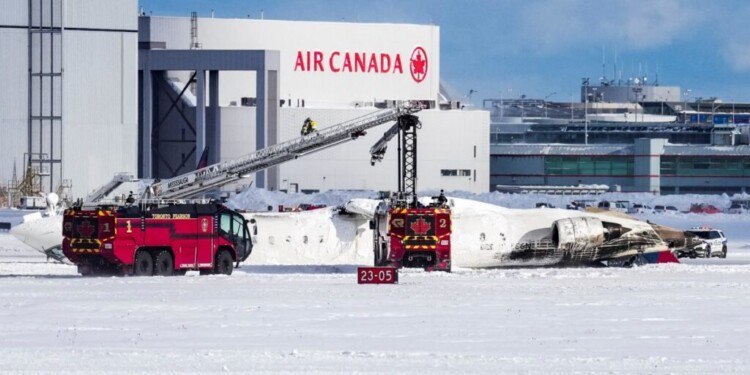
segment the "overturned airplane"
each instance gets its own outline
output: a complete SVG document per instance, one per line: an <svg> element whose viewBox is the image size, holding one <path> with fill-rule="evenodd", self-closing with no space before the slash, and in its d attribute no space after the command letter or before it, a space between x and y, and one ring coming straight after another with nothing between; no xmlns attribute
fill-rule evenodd
<svg viewBox="0 0 750 375"><path fill-rule="evenodd" d="M627 265L647 263L676 262L673 251L698 245L700 241L693 236L680 230L660 226L608 211L594 212L557 209L511 209L471 200L450 198L449 203L452 207L454 228L452 237L453 263L455 267L476 268L535 266L598 265ZM248 264L294 265L357 264L368 265L373 263L373 238L368 223L373 216L379 200L355 199L338 208L331 207L310 211L275 213L246 213L245 217L256 219L258 233L253 240L256 244ZM20 224L12 229L11 234L35 249L59 261L65 261L58 250L62 242L61 217L52 215Z"/></svg>

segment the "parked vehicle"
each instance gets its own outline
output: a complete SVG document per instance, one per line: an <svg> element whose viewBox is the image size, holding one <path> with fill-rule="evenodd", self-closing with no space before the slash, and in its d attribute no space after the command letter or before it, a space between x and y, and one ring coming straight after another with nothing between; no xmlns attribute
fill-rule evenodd
<svg viewBox="0 0 750 375"><path fill-rule="evenodd" d="M636 213L635 208L634 210L633 205L630 201L624 200L618 200L616 202L619 208L624 208L625 212L629 214L633 214Z"/></svg>
<svg viewBox="0 0 750 375"><path fill-rule="evenodd" d="M691 205L689 212L691 213L710 214L714 214L719 213L722 211L721 210L714 206L710 204L700 204L696 203Z"/></svg>
<svg viewBox="0 0 750 375"><path fill-rule="evenodd" d="M653 213L654 209L650 206L642 204L636 203L637 204L633 204L632 209L633 213Z"/></svg>
<svg viewBox="0 0 750 375"><path fill-rule="evenodd" d="M727 212L733 214L742 214L746 213L750 211L749 207L746 203L736 202L732 202L732 203L730 207Z"/></svg>
<svg viewBox="0 0 750 375"><path fill-rule="evenodd" d="M654 213L672 213L670 214L678 213L679 211L675 206L655 205L654 208Z"/></svg>
<svg viewBox="0 0 750 375"><path fill-rule="evenodd" d="M576 210L584 210L587 208L596 206L596 202L593 200L575 200L566 206L567 209Z"/></svg>
<svg viewBox="0 0 750 375"><path fill-rule="evenodd" d="M616 211L627 213L629 206L629 201L603 201L598 203L598 208L607 210Z"/></svg>
<svg viewBox="0 0 750 375"><path fill-rule="evenodd" d="M555 206L549 203L545 202L539 202L535 204L536 208L555 208Z"/></svg>
<svg viewBox="0 0 750 375"><path fill-rule="evenodd" d="M694 258L700 256L707 258L710 258L714 256L721 258L726 258L727 254L727 239L722 231L716 228L704 227L694 227L686 232L697 235L703 242L703 245L693 248L695 249L693 253L687 254L690 258Z"/></svg>

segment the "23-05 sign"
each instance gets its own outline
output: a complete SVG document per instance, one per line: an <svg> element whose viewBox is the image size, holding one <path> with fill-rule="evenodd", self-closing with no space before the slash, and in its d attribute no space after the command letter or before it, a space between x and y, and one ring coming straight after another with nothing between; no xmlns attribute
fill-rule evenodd
<svg viewBox="0 0 750 375"><path fill-rule="evenodd" d="M394 284L398 283L398 273L397 269L390 267L359 267L357 271L358 284Z"/></svg>

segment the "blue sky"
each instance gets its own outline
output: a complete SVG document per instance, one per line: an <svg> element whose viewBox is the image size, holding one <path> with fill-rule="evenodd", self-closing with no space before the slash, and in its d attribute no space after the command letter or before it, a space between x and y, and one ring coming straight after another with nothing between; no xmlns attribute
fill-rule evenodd
<svg viewBox="0 0 750 375"><path fill-rule="evenodd" d="M140 4L148 14L187 16L193 11L208 17L213 8L217 17L236 18L259 18L262 9L266 19L435 24L441 28L441 77L462 96L474 89L473 101L480 105L483 98L526 96L568 102L573 94L577 97L582 77L590 77L593 83L602 76L602 56L604 51L607 78L613 79L616 53L618 73L623 79L647 74L651 83L658 77L659 84L681 86L683 91L690 89L692 98L717 96L726 102L737 101L750 102L750 2L743 0L700 1L694 0L502 0L466 0L462 1L436 0L358 0L306 1L230 0L218 1L196 0L141 0Z"/></svg>

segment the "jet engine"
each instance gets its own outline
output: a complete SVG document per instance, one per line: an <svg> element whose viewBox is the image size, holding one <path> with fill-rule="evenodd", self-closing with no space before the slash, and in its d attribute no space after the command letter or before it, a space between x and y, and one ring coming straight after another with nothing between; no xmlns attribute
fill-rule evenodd
<svg viewBox="0 0 750 375"><path fill-rule="evenodd" d="M597 218L591 217L571 217L557 220L552 224L552 242L556 249L561 250L584 250L598 247L602 245L606 242L620 237L626 230L619 224L604 222Z"/></svg>

